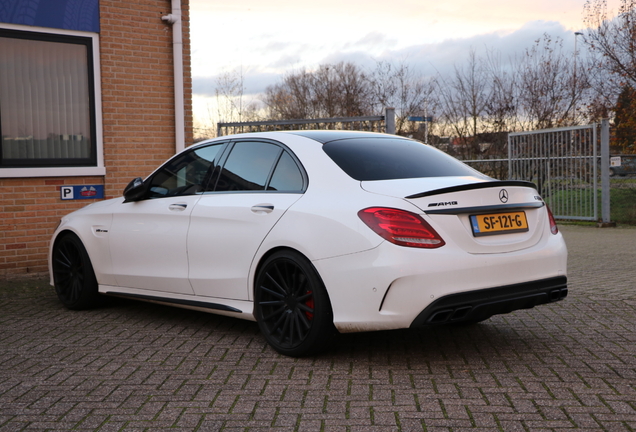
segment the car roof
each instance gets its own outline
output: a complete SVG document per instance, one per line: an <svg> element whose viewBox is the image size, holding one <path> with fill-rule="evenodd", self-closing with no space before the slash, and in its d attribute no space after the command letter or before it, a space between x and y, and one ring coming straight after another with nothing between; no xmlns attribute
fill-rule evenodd
<svg viewBox="0 0 636 432"><path fill-rule="evenodd" d="M346 139L365 138L379 138L402 139L406 139L406 138L396 135L372 132L356 131L330 130L298 130L296 131L281 131L284 133L298 135L317 141L323 144L334 141Z"/></svg>
<svg viewBox="0 0 636 432"><path fill-rule="evenodd" d="M325 144L336 141L352 139L368 138L377 139L398 139L410 141L415 140L398 135L374 132L343 130L288 130L284 131L276 131L254 132L241 133L213 138L201 141L188 148L194 148L216 142L227 140L249 139L250 137L275 139L280 134L295 135L310 139L320 144Z"/></svg>

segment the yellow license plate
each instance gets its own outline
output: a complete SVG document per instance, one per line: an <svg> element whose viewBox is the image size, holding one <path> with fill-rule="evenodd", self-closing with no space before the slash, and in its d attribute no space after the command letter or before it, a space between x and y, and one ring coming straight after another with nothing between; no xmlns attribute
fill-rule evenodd
<svg viewBox="0 0 636 432"><path fill-rule="evenodd" d="M470 219L474 237L482 236L523 232L528 231L528 225L525 212L521 211L517 212L510 212L493 214L471 215Z"/></svg>

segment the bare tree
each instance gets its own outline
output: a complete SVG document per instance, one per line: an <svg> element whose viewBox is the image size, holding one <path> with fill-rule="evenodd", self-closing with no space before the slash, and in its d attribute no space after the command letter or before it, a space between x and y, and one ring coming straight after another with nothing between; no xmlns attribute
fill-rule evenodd
<svg viewBox="0 0 636 432"><path fill-rule="evenodd" d="M492 51L488 51L484 60L490 86L488 96L484 110L484 130L489 133L499 133L513 131L518 128L519 118L518 106L519 91L517 70L512 66L511 62L504 64L499 53Z"/></svg>
<svg viewBox="0 0 636 432"><path fill-rule="evenodd" d="M369 76L352 63L341 63L334 68L334 72L338 78L339 86L338 90L341 94L341 115L350 117L368 115L372 106L371 99L371 91L368 82Z"/></svg>
<svg viewBox="0 0 636 432"><path fill-rule="evenodd" d="M352 63L341 62L337 64L320 65L315 71L304 70L288 74L283 79L282 83L271 86L266 89L265 100L269 113L268 117L274 119L328 118L329 117L348 117L366 115L371 111L371 102L367 75L357 66Z"/></svg>
<svg viewBox="0 0 636 432"><path fill-rule="evenodd" d="M573 59L564 53L563 46L563 41L559 38L553 40L549 35L545 34L543 38L536 41L532 47L526 50L525 54L518 62L519 99L521 120L521 128L526 129L542 129L575 124L579 121L576 115L575 104L582 92L587 86L587 79L583 74L575 75L574 70Z"/></svg>
<svg viewBox="0 0 636 432"><path fill-rule="evenodd" d="M195 140L198 141L216 136L217 132L216 126L218 122L239 122L259 120L263 118L262 107L262 103L255 98L247 99L243 72L242 68L225 72L216 77L215 81L216 85L214 98L206 101L205 111L201 109L197 110L197 114L194 120L194 130Z"/></svg>
<svg viewBox="0 0 636 432"><path fill-rule="evenodd" d="M306 118L313 114L314 111L310 105L311 95L309 79L309 73L305 71L286 75L283 79L282 83L267 87L264 98L268 113L267 117L270 119L295 119Z"/></svg>
<svg viewBox="0 0 636 432"><path fill-rule="evenodd" d="M407 134L415 132L412 124L407 120L410 115L421 115L427 108L432 112L435 106L432 95L434 88L432 82L413 72L409 66L403 63L396 65L385 62L378 62L375 69L370 74L351 63L342 62L337 64L321 65L314 71L303 70L286 75L281 83L267 88L265 98L269 113L268 117L274 119L284 119L350 117L382 114L386 107L396 108L396 133Z"/></svg>
<svg viewBox="0 0 636 432"><path fill-rule="evenodd" d="M210 104L208 103L206 109L205 115L201 112L197 112L193 120L194 141L197 142L216 136L216 131L214 119L214 115L211 108Z"/></svg>
<svg viewBox="0 0 636 432"><path fill-rule="evenodd" d="M476 137L482 130L482 121L488 103L490 89L488 75L483 60L476 55L472 48L469 52L468 61L464 66L455 66L453 76L447 79L440 77L439 82L439 95L442 113L446 125L452 129L459 142L455 149L462 157L469 158L481 152Z"/></svg>
<svg viewBox="0 0 636 432"><path fill-rule="evenodd" d="M600 54L603 59L602 66L610 72L618 84L628 84L636 89L636 0L621 0L617 16L613 18L609 16L607 9L607 0L588 0L584 6L585 16L584 22L587 26L586 43L593 51Z"/></svg>
<svg viewBox="0 0 636 432"><path fill-rule="evenodd" d="M592 57L589 60L589 66L586 67L590 88L585 103L585 120L588 122L597 122L604 118L608 118L614 109L618 96L621 92L622 86L615 81L607 70L602 67L598 58Z"/></svg>
<svg viewBox="0 0 636 432"><path fill-rule="evenodd" d="M398 64L387 62L378 62L371 76L370 81L374 112L381 114L386 107L396 108L396 133L401 135L412 134L418 135L420 125L414 125L407 120L411 116L420 116L425 115L430 116L435 112L436 101L433 95L435 90L435 80L426 78L416 72L408 65L403 62Z"/></svg>
<svg viewBox="0 0 636 432"><path fill-rule="evenodd" d="M608 10L606 0L588 0L585 5L585 15L584 22L588 28L584 35L586 45L592 55L593 67L589 69L592 89L587 116L592 121L597 121L601 118L607 118L620 111L623 117L625 113L625 95L633 95L632 88L636 88L636 0L621 0L616 16L612 16ZM627 123L625 118L619 119L615 117L616 125L622 127Z"/></svg>
<svg viewBox="0 0 636 432"><path fill-rule="evenodd" d="M242 69L224 73L217 77L215 93L217 105L217 111L218 119L225 122L233 122L242 121L244 102L244 79Z"/></svg>

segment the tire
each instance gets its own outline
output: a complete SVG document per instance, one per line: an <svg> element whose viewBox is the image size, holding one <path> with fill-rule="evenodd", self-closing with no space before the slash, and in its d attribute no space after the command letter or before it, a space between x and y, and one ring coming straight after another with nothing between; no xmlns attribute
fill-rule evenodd
<svg viewBox="0 0 636 432"><path fill-rule="evenodd" d="M68 233L60 236L55 242L52 254L52 265L54 285L59 301L67 308L73 310L89 309L98 305L98 286L93 268L87 252L81 241L75 234Z"/></svg>
<svg viewBox="0 0 636 432"><path fill-rule="evenodd" d="M313 266L305 257L293 251L282 251L274 254L266 259L258 272L255 282L255 313L259 327L269 344L278 352L288 356L299 357L317 353L324 349L334 335L333 316L331 305L325 287Z"/></svg>
<svg viewBox="0 0 636 432"><path fill-rule="evenodd" d="M610 177L614 177L616 174L614 169L612 167L611 169L610 167L609 172Z"/></svg>

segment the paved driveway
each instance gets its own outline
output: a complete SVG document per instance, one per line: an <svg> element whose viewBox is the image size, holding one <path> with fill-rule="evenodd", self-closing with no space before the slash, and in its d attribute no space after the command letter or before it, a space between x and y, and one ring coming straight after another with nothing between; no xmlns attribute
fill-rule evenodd
<svg viewBox="0 0 636 432"><path fill-rule="evenodd" d="M345 335L335 342L331 353L314 358L294 359L278 355L266 345L254 323L138 302L120 301L101 309L84 312L65 311L56 300L52 289L41 282L3 284L0 290L0 431L87 430L111 431L158 430L245 431L271 430L290 431L455 431L469 429L492 431L585 430L636 431L636 228L601 229L565 225L563 230L570 252L570 295L564 302L496 317L479 325Z"/></svg>

